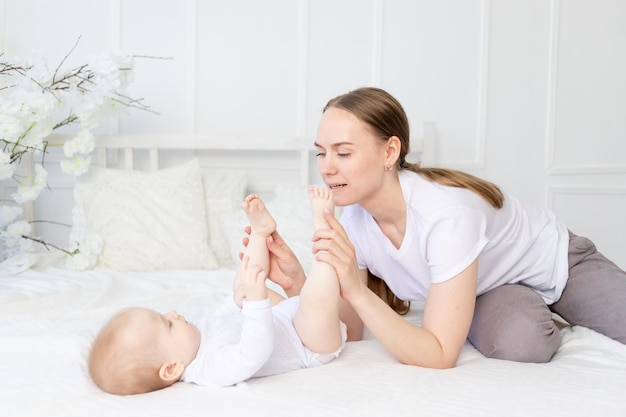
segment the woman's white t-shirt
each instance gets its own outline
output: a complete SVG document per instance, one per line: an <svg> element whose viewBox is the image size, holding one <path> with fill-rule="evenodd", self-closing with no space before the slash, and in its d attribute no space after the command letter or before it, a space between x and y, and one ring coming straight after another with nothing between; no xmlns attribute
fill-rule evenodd
<svg viewBox="0 0 626 417"><path fill-rule="evenodd" d="M519 283L532 287L549 305L558 300L567 280L567 264L568 230L551 211L541 207L523 207L517 199L505 194L504 206L497 210L479 195L467 189L442 185L425 179L412 171L400 170L399 179L407 206L406 232L401 246L397 249L382 232L371 215L358 205L344 207L341 221L356 251L359 268L368 270L385 281L396 296L403 300L416 301L425 300L431 283L441 283L459 274L478 258L477 296L506 283Z"/></svg>

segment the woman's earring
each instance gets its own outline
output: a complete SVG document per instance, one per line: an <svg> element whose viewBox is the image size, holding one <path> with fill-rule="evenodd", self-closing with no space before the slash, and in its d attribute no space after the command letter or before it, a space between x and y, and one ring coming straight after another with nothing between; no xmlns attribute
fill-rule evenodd
<svg viewBox="0 0 626 417"><path fill-rule="evenodd" d="M387 165L383 168L386 169L384 170L388 172L392 170L392 166L391 165Z"/></svg>

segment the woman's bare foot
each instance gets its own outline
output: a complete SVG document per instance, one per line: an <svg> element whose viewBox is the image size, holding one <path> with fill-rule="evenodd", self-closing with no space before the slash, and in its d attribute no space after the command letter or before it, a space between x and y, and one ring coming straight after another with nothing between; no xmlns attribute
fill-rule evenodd
<svg viewBox="0 0 626 417"><path fill-rule="evenodd" d="M308 189L308 195L311 201L313 220L313 225L315 230L330 227L324 217L324 209L327 209L333 213L334 207L334 203L332 193L328 188L319 188L311 185Z"/></svg>
<svg viewBox="0 0 626 417"><path fill-rule="evenodd" d="M268 236L276 230L276 223L263 202L257 194L251 194L247 196L242 204L242 207L250 222L251 230L253 233L257 233L261 235Z"/></svg>

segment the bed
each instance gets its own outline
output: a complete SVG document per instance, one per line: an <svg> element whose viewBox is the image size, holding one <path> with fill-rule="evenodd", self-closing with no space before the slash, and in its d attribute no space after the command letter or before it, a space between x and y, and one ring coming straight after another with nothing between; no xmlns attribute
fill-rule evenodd
<svg viewBox="0 0 626 417"><path fill-rule="evenodd" d="M401 365L366 331L363 341L349 342L338 359L322 367L249 380L232 387L204 387L179 383L170 388L144 395L120 397L102 393L87 377L86 359L92 338L111 314L132 304L167 311L174 308L192 321L212 313L230 291L245 218L239 208L241 197L251 191L262 195L277 220L280 231L307 268L311 261L308 241L311 231L305 185L314 181L314 157L308 143L289 139L267 142L258 150L258 140L130 135L99 140L99 145L110 147L98 151L97 166L76 184L72 206L73 229L70 237L81 251L80 256L69 257L57 251L6 262L0 269L0 415L8 417L47 416L169 416L173 415L336 416L405 416L426 415L449 416L626 416L626 347L583 327L563 327L561 347L549 364L526 364L487 359L466 342L455 369L433 370ZM422 304L414 303L406 319L419 325L422 315ZM430 130L425 128L423 141L429 140ZM56 137L51 144L62 143L64 137Z"/></svg>

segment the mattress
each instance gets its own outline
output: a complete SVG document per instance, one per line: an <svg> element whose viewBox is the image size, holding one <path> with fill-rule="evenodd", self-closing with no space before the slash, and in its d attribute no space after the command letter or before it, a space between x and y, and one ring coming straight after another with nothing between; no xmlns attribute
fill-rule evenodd
<svg viewBox="0 0 626 417"><path fill-rule="evenodd" d="M189 319L196 320L212 313L229 293L235 270L230 268L211 270L164 270L155 272L73 271L52 262L15 274L0 274L0 392L2 416L178 416L196 415L219 416L238 415L261 416L530 416L626 416L626 347L588 329L575 326L562 329L562 345L550 363L527 364L485 358L468 343L463 348L457 366L447 370L434 370L400 364L366 330L364 340L348 343L338 359L321 367L249 380L231 387L211 387L180 383L163 390L147 394L123 397L102 393L91 381L86 369L86 361L91 341L103 323L119 309L130 306L143 306L165 312L174 309ZM421 322L422 305L414 304L406 319L416 324Z"/></svg>

